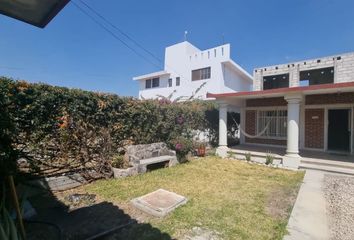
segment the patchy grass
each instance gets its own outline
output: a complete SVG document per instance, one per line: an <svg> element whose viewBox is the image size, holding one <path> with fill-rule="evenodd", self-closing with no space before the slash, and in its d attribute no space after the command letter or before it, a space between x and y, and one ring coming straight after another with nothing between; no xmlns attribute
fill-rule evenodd
<svg viewBox="0 0 354 240"><path fill-rule="evenodd" d="M203 159L197 160L171 168L158 170L145 174L118 180L106 180L98 181L85 187L86 191L97 194L102 199L113 202L119 206L128 206L131 199L148 193L161 188L186 196L189 200L187 204L179 208L163 219L155 218L142 219L148 223L173 237L180 239L187 232L196 226L219 232L224 239L281 239L286 232L286 225L301 182L303 178L303 173L271 168L232 160L226 160L215 157L208 157ZM139 219L131 208L124 209L127 214ZM143 234L137 239L146 239Z"/></svg>

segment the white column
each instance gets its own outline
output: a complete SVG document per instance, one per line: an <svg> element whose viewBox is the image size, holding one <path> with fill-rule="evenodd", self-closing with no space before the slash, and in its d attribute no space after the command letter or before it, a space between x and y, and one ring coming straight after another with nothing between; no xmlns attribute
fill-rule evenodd
<svg viewBox="0 0 354 240"><path fill-rule="evenodd" d="M219 146L217 149L216 154L221 157L226 157L227 155L228 150L227 143L227 104L222 102L220 102L219 105Z"/></svg>
<svg viewBox="0 0 354 240"><path fill-rule="evenodd" d="M223 103L220 103L219 106L219 146L227 146L227 104Z"/></svg>
<svg viewBox="0 0 354 240"><path fill-rule="evenodd" d="M301 95L294 95L290 96L285 96L285 100L288 102L287 133L287 147L286 154L283 160L283 166L291 168L298 168L301 158L299 154L299 130L300 108L300 103L302 99Z"/></svg>

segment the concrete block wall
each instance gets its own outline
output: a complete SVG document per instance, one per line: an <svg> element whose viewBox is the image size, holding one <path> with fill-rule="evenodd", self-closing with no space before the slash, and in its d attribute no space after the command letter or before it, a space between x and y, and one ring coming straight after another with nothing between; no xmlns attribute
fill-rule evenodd
<svg viewBox="0 0 354 240"><path fill-rule="evenodd" d="M288 73L289 75L289 87L295 87L299 86L300 71L310 70L329 67L334 67L334 83L349 82L354 81L354 52L348 53L331 56L296 62L283 64L264 67L254 69L253 76L254 74L254 91L263 90L263 77L273 75L285 74Z"/></svg>

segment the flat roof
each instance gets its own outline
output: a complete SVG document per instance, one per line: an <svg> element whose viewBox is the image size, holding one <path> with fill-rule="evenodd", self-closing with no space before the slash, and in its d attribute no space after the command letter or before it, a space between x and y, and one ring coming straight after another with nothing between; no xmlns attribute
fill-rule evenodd
<svg viewBox="0 0 354 240"><path fill-rule="evenodd" d="M171 74L167 72L163 70L164 71L160 71L147 74L135 77L133 77L133 80L143 80L155 77L166 76L164 75L169 75Z"/></svg>
<svg viewBox="0 0 354 240"><path fill-rule="evenodd" d="M235 92L229 93L218 93L220 94L207 93L207 98L224 99L237 98L242 99L262 97L268 97L283 96L290 93L305 93L303 94L310 93L329 93L354 90L354 81L352 82L326 84L306 86L293 87L264 90L254 91Z"/></svg>
<svg viewBox="0 0 354 240"><path fill-rule="evenodd" d="M266 68L268 69L272 69L277 67L281 68L282 67L287 67L287 65L293 65L302 64L305 62L309 62L319 60L329 59L346 56L350 55L354 55L354 52L344 52L346 53L341 53L333 55L322 56L314 58L308 58L300 60L298 60L290 62L276 64L265 66L255 67L254 70L261 70Z"/></svg>
<svg viewBox="0 0 354 240"><path fill-rule="evenodd" d="M230 59L224 62L223 63L239 72L245 76L247 80L253 82L253 77L244 69L230 58Z"/></svg>

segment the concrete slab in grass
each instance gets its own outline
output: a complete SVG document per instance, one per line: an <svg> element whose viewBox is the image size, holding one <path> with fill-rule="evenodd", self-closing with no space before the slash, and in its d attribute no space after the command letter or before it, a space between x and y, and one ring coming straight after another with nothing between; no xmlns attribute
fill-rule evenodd
<svg viewBox="0 0 354 240"><path fill-rule="evenodd" d="M158 217L163 217L167 215L167 214L183 204L187 203L187 199L183 196L177 194L163 189L159 189L155 191L140 197L131 200L132 205L141 210L151 215Z"/></svg>

